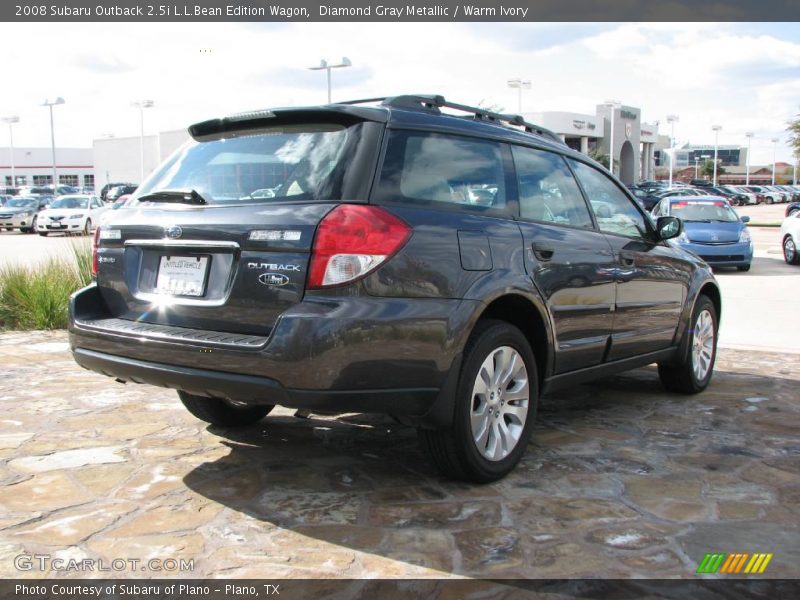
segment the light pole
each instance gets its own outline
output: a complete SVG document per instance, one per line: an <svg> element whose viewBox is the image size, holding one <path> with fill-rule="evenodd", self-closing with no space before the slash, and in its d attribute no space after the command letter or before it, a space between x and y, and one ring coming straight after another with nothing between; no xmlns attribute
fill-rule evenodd
<svg viewBox="0 0 800 600"><path fill-rule="evenodd" d="M696 155L695 156L695 179L698 179L699 175L698 170L700 157Z"/></svg>
<svg viewBox="0 0 800 600"><path fill-rule="evenodd" d="M719 125L712 125L712 129L715 133L714 157L713 174L713 185L716 186L717 184L717 172L718 150L718 141L719 131L723 128Z"/></svg>
<svg viewBox="0 0 800 600"><path fill-rule="evenodd" d="M746 181L745 185L749 185L750 163L750 156L751 140L754 136L754 132L746 132L745 135L748 139L747 153L746 162Z"/></svg>
<svg viewBox="0 0 800 600"><path fill-rule="evenodd" d="M131 103L132 106L138 108L140 113L140 177L139 182L140 186L144 179L144 109L154 107L154 100L143 100L141 101L135 101Z"/></svg>
<svg viewBox="0 0 800 600"><path fill-rule="evenodd" d="M10 144L10 157L11 179L11 187L15 189L16 185L14 154L13 129L13 125L19 122L19 117L15 115L2 118L2 121L8 124Z"/></svg>
<svg viewBox="0 0 800 600"><path fill-rule="evenodd" d="M65 104L65 100L61 97L57 97L54 101L47 100L41 105L49 107L50 117L51 140L52 158L53 183L54 189L54 195L57 195L57 185L58 185L56 169L56 157L54 131L53 106Z"/></svg>
<svg viewBox="0 0 800 600"><path fill-rule="evenodd" d="M511 88L516 88L518 91L518 113L522 115L522 89L531 89L531 80L523 80L519 78L515 78L507 81L507 85Z"/></svg>
<svg viewBox="0 0 800 600"><path fill-rule="evenodd" d="M773 151L772 172L772 176L771 185L775 185L776 163L776 153L778 138L772 138L771 140L773 144Z"/></svg>
<svg viewBox="0 0 800 600"><path fill-rule="evenodd" d="M321 60L319 66L313 67L309 67L309 70L326 70L327 74L327 94L328 104L331 103L331 70L335 68L343 68L352 66L351 60L346 57L342 57L340 64L329 64L325 59Z"/></svg>
<svg viewBox="0 0 800 600"><path fill-rule="evenodd" d="M673 188L673 179L674 157L674 124L679 121L679 116L672 114L674 115L667 115L667 121L671 127L670 141L669 168L669 189Z"/></svg>
<svg viewBox="0 0 800 600"><path fill-rule="evenodd" d="M611 111L610 124L610 135L609 144L610 148L609 157L609 172L614 175L614 141L615 115L616 109L620 108L621 104L620 102L612 100L605 100L605 106L609 107Z"/></svg>

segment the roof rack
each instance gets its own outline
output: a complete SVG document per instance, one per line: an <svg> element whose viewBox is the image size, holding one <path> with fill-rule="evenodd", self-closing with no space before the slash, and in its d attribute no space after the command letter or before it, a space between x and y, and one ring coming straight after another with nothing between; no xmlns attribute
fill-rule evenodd
<svg viewBox="0 0 800 600"><path fill-rule="evenodd" d="M476 119L499 123L506 123L523 128L527 133L534 133L550 139L560 144L564 144L563 140L552 131L537 125L525 121L522 115L502 114L475 107L449 102L441 95L401 95L390 97L381 97L340 102L339 104L351 105L380 102L383 106L416 110L434 110L438 112L442 107L460 111L471 114Z"/></svg>

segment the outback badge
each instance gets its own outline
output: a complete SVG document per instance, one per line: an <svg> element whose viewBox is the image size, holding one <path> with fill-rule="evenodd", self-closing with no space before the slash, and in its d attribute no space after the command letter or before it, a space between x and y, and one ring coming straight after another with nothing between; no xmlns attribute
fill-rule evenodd
<svg viewBox="0 0 800 600"><path fill-rule="evenodd" d="M282 286L286 285L289 281L288 277L282 274L272 273L263 273L259 275L258 279L260 283L269 286Z"/></svg>

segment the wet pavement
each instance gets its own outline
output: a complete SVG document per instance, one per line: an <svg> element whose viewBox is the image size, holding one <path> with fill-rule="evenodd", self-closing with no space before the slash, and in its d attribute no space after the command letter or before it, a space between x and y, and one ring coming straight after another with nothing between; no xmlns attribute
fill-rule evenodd
<svg viewBox="0 0 800 600"><path fill-rule="evenodd" d="M518 469L503 481L481 487L442 480L418 446L414 431L381 416L351 415L294 418L290 410L278 409L259 425L236 431L207 428L182 408L174 392L148 386L124 385L77 367L68 353L65 333L0 333L0 577L93 576L93 572L58 572L51 566L18 571L19 555L111 560L193 559L193 570L167 572L125 567L114 575L156 577L486 577L490 578L635 577L692 577L706 552L774 552L764 577L800 576L800 355L721 349L712 386L702 396L686 397L664 393L652 366L556 394L541 401L533 443Z"/></svg>

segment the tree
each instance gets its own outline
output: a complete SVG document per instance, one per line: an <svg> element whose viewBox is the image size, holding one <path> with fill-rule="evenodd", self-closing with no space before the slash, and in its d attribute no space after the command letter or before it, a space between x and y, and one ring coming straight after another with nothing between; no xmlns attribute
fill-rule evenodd
<svg viewBox="0 0 800 600"><path fill-rule="evenodd" d="M714 173L714 160L706 159L703 164L700 171L702 175L712 177ZM725 168L718 164L717 167L717 176L725 173Z"/></svg>
<svg viewBox="0 0 800 600"><path fill-rule="evenodd" d="M594 149L589 151L588 156L599 163L608 170L609 167L609 155L603 152L603 151L599 146Z"/></svg>
<svg viewBox="0 0 800 600"><path fill-rule="evenodd" d="M800 160L800 113L795 118L787 122L787 130L790 134L789 143L793 150L794 157Z"/></svg>

